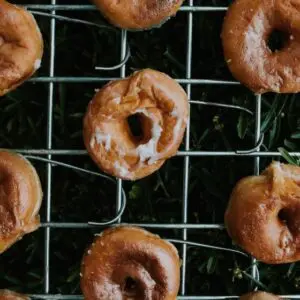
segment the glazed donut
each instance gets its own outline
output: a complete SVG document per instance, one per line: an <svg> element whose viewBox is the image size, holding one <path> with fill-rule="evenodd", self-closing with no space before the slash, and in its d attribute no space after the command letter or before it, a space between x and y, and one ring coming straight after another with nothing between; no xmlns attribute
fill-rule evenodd
<svg viewBox="0 0 300 300"><path fill-rule="evenodd" d="M6 290L0 290L0 300L30 300L27 296L16 293L12 291Z"/></svg>
<svg viewBox="0 0 300 300"><path fill-rule="evenodd" d="M300 260L300 167L273 162L260 176L253 176L242 179L236 186L233 191L225 215L225 224L229 234L232 238L239 246L259 260L266 263L275 264L294 262Z"/></svg>
<svg viewBox="0 0 300 300"><path fill-rule="evenodd" d="M85 253L82 263L81 272L81 287L85 300L139 300L143 299L152 300L175 300L179 289L180 275L180 263L178 253L176 249L173 245L142 229L131 227L119 226L104 231L101 235L96 238L94 242Z"/></svg>
<svg viewBox="0 0 300 300"><path fill-rule="evenodd" d="M26 234L35 230L39 227L40 222L38 214L42 198L42 192L39 178L34 168L29 161L28 161L20 155L3 150L1 150L0 153L0 253L2 253L13 244L20 239Z"/></svg>
<svg viewBox="0 0 300 300"><path fill-rule="evenodd" d="M4 0L0 0L0 96L5 94L14 89L21 84L32 75L40 66L43 53L43 41L41 33L33 16L27 11L25 9L9 3Z"/></svg>
<svg viewBox="0 0 300 300"><path fill-rule="evenodd" d="M175 81L166 75L157 71L147 69L135 73L126 79L111 82L98 92L90 103L84 119L84 129L83 133L85 145L90 155L103 171L107 173L123 179L134 180L147 176L159 169L168 158L175 155L183 138L189 114L189 107L186 93ZM141 136L134 136L129 127L128 118L133 115L138 116L142 132Z"/></svg>
<svg viewBox="0 0 300 300"><path fill-rule="evenodd" d="M272 294L260 291L255 292L249 293L240 297L240 300L277 300L281 299L279 297Z"/></svg>
<svg viewBox="0 0 300 300"><path fill-rule="evenodd" d="M229 68L234 76L245 85L253 91L260 94L267 92L288 93L295 93L300 92L300 0L235 0L229 9L225 18L222 34L224 52ZM280 31L286 36L283 47L273 52L268 45L269 38L274 31Z"/></svg>
<svg viewBox="0 0 300 300"><path fill-rule="evenodd" d="M178 10L182 4L184 0L139 0L141 1L131 0L114 1L108 0L93 0L93 1L107 19L113 24L121 28L135 30L150 29L162 25L166 20L175 15Z"/></svg>

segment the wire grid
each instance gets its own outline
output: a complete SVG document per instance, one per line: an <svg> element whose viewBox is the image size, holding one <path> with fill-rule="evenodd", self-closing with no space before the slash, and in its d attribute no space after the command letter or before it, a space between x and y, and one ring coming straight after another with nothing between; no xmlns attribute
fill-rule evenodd
<svg viewBox="0 0 300 300"><path fill-rule="evenodd" d="M147 228L164 229L181 229L183 242L188 239L188 229L200 229L221 230L225 227L221 224L192 224L188 222L188 190L190 157L211 157L215 156L224 157L246 156L254 158L253 169L253 174L259 175L260 157L276 157L280 156L280 152L261 152L259 144L261 137L261 96L255 95L256 100L255 121L255 141L254 148L249 151L242 152L234 151L190 151L190 122L188 122L185 139L185 146L184 151L179 151L176 155L184 158L184 162L183 175L184 179L183 186L182 223L178 224L131 224ZM48 83L48 104L47 149L34 149L30 150L16 149L15 150L24 154L31 155L46 155L48 160L51 160L53 155L85 155L88 153L84 150L58 149L52 149L53 110L54 92L54 84L60 82L84 83L85 82L105 82L125 77L126 64L120 66L120 78L90 77L59 77L55 76L55 59L56 19L51 17L50 36L50 50L49 73L49 77L36 77L29 80L32 82L44 82ZM52 175L52 163L47 163L47 180L45 197L46 205L46 219L42 226L45 230L44 249L44 294L40 295L30 295L34 298L45 299L82 299L81 295L53 295L49 294L50 272L50 241L52 228L89 228L95 226L88 223L73 223L51 222L51 197ZM198 12L219 11L226 11L228 7L208 6L198 6L194 5L194 0L189 0L179 10L188 14L186 61L186 76L182 79L178 79L178 82L186 87L186 91L189 99L191 98L191 85L239 85L239 82L219 80L209 80L192 78L191 70L192 60L193 26L194 14ZM74 5L70 4L64 5L57 4L57 0L51 0L51 4L45 4L35 5L29 4L24 6L29 9L50 12L53 16L59 11L88 11L97 9L92 5ZM179 299L235 299L240 298L237 296L188 296L185 291L186 277L187 244L182 243L182 252L181 289ZM127 32L122 29L121 42L121 51L120 62L126 58L127 40ZM117 184L116 210L119 211L122 203L122 180L118 179ZM255 264L253 264L252 271L252 276L259 280L259 273ZM286 295L282 298L296 299L300 299L300 295ZM297 151L290 154L296 156L300 155ZM120 218L117 222L122 222ZM251 260L255 263L254 259Z"/></svg>

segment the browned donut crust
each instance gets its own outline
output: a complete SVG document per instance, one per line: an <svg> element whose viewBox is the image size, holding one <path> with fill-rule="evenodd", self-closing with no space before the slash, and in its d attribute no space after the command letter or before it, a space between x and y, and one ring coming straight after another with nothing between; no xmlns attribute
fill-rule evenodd
<svg viewBox="0 0 300 300"><path fill-rule="evenodd" d="M19 294L12 291L6 290L0 290L0 300L30 300L30 298L24 295Z"/></svg>
<svg viewBox="0 0 300 300"><path fill-rule="evenodd" d="M27 11L25 9L9 3L4 0L0 0L0 96L5 94L14 89L21 84L32 75L40 66L43 53L43 41L41 33L33 16Z"/></svg>
<svg viewBox="0 0 300 300"><path fill-rule="evenodd" d="M237 184L232 193L225 215L225 223L229 234L232 238L239 246L262 262L273 264L288 263L300 260L300 167L273 162L260 176L253 176L244 178Z"/></svg>
<svg viewBox="0 0 300 300"><path fill-rule="evenodd" d="M225 58L232 73L235 77L249 88L256 93L274 92L283 93L295 93L300 91L300 0L235 0L228 10L224 23L222 35ZM279 30L283 32L287 35L287 40L283 48L277 51L272 52L268 46L268 41L269 37L274 30Z"/></svg>
<svg viewBox="0 0 300 300"><path fill-rule="evenodd" d="M1 150L0 153L0 253L4 252L4 251L17 241L22 238L22 236L35 230L40 226L40 220L38 214L42 198L42 192L39 178L33 166L24 158L20 155L3 150Z"/></svg>
<svg viewBox="0 0 300 300"><path fill-rule="evenodd" d="M90 103L84 119L84 129L83 133L85 145L90 155L103 171L107 173L123 179L134 180L150 175L162 166L165 160L175 155L182 141L184 134L189 113L189 107L186 93L177 82L165 74L150 69L146 69L135 73L126 79L111 82L98 92ZM132 115L137 115L140 120L143 133L140 138L132 135L127 119Z"/></svg>
<svg viewBox="0 0 300 300"><path fill-rule="evenodd" d="M148 29L152 28L161 24L170 17L175 15L178 10L182 4L184 0L138 0L140 1L132 0L92 0L108 20L114 25L122 28L135 30Z"/></svg>
<svg viewBox="0 0 300 300"><path fill-rule="evenodd" d="M249 293L240 297L240 300L280 300L280 298L278 296L268 293L260 291L255 292Z"/></svg>
<svg viewBox="0 0 300 300"><path fill-rule="evenodd" d="M94 242L86 252L82 262L81 275L81 287L85 300L113 300L117 299L122 300L175 300L179 289L180 275L180 263L178 253L176 249L173 245L142 229L133 227L118 226L104 231L101 235L96 238Z"/></svg>

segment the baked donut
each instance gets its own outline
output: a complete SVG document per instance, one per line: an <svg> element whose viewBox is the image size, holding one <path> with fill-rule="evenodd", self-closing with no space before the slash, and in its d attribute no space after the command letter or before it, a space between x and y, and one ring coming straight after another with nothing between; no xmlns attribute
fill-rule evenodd
<svg viewBox="0 0 300 300"><path fill-rule="evenodd" d="M247 294L240 297L240 300L277 300L281 299L279 297L272 294L260 291L256 291L258 292L252 292Z"/></svg>
<svg viewBox="0 0 300 300"><path fill-rule="evenodd" d="M0 300L30 300L27 296L16 293L12 291L6 290L0 290Z"/></svg>
<svg viewBox="0 0 300 300"><path fill-rule="evenodd" d="M157 71L147 69L135 73L126 79L114 81L108 84L98 92L90 103L84 119L84 129L83 133L85 145L90 155L103 171L107 173L123 179L134 180L148 176L162 166L165 160L175 155L182 141L184 134L189 114L189 106L186 94L179 84L168 76ZM132 116L137 116L140 122L141 135L135 136L131 130L127 120Z"/></svg>
<svg viewBox="0 0 300 300"><path fill-rule="evenodd" d="M222 33L223 45L226 61L234 77L256 93L261 94L266 92L289 93L296 93L300 91L300 0L235 0L228 10L224 23ZM283 46L275 51L269 47L269 39L275 31L279 31L283 37Z"/></svg>
<svg viewBox="0 0 300 300"><path fill-rule="evenodd" d="M39 178L34 168L29 161L28 161L20 155L8 151L2 150L0 152L0 253L2 253L13 244L17 241L22 238L22 236L35 230L39 227L40 223L38 214L42 198L42 192Z"/></svg>
<svg viewBox="0 0 300 300"><path fill-rule="evenodd" d="M81 269L81 287L85 300L143 300L175 300L179 289L180 275L180 263L178 253L176 249L173 245L142 229L133 227L118 226L104 231L101 235L96 238L93 244L89 247L84 256Z"/></svg>
<svg viewBox="0 0 300 300"><path fill-rule="evenodd" d="M33 16L25 9L9 3L4 0L0 0L0 96L5 94L14 89L21 84L32 75L40 66L43 53L43 41L41 33Z"/></svg>
<svg viewBox="0 0 300 300"><path fill-rule="evenodd" d="M158 27L168 19L176 14L176 13L182 4L184 0L138 0L140 1L132 0L123 0L119 1L105 0L92 0L95 4L109 21L116 26L121 28L135 30L150 29L154 27Z"/></svg>
<svg viewBox="0 0 300 300"><path fill-rule="evenodd" d="M300 167L292 165L281 164L277 162L273 162L260 176L252 176L244 178L237 184L232 193L225 215L225 224L229 234L232 238L239 246L259 260L266 263L275 264L294 262L300 260Z"/></svg>

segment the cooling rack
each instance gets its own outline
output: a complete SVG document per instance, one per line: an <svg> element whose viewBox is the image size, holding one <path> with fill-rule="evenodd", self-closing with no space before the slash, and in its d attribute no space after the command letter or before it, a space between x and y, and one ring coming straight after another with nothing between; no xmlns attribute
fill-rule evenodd
<svg viewBox="0 0 300 300"><path fill-rule="evenodd" d="M49 64L49 76L36 77L29 80L35 83L44 83L48 84L47 133L47 149L14 149L32 159L47 162L45 199L46 205L46 218L42 225L44 231L44 294L30 295L34 298L41 299L82 299L82 295L54 295L50 293L50 282L51 278L50 265L50 249L51 230L55 228L75 229L86 228L115 224L121 222L121 217L126 205L126 197L124 193L122 180L116 180L116 215L111 221L102 224L96 223L88 223L55 222L51 221L52 172L53 164L75 169L79 171L93 173L73 166L55 161L55 156L61 155L70 156L78 156L87 155L86 150L62 149L53 149L53 123L54 91L56 83L78 83L105 82L125 77L126 63L130 56L130 51L127 41L127 31L121 31L121 54L119 63L111 68L99 68L103 70L119 70L119 77L61 77L55 76L56 36L56 24L59 20L74 21L69 18L61 18L59 13L65 11L91 11L97 9L92 5L58 4L58 0L51 0L51 4L24 4L25 7L34 13L46 16L50 15L50 61L43 64ZM223 224L194 224L189 222L188 217L189 170L191 157L248 157L253 158L253 174L259 174L260 162L260 157L279 157L281 153L274 151L260 151L263 140L263 134L261 134L261 95L252 95L255 100L255 111L252 112L243 107L219 103L212 103L196 101L190 101L191 110L196 105L209 105L222 107L226 109L236 109L250 113L255 120L255 139L252 149L241 151L190 151L190 121L188 122L184 145L184 149L176 154L184 160L183 177L184 178L182 196L182 222L174 224L143 223L135 224L149 229L179 229L182 233L182 241L173 241L181 244L182 249L181 288L178 299L238 299L238 296L220 296L186 295L186 274L188 251L188 233L189 229L198 230L223 230ZM191 90L193 85L209 85L236 86L240 84L234 81L197 79L192 77L192 67L193 55L192 51L193 39L193 25L196 14L200 12L209 12L226 11L228 7L212 6L200 6L195 4L193 0L187 0L180 10L187 15L186 72L185 77L177 80L185 87L189 99L191 99ZM259 270L253 258L252 277L259 280ZM283 298L300 299L300 295L283 295ZM291 152L291 156L300 156L299 152ZM88 25L88 21L83 21Z"/></svg>

